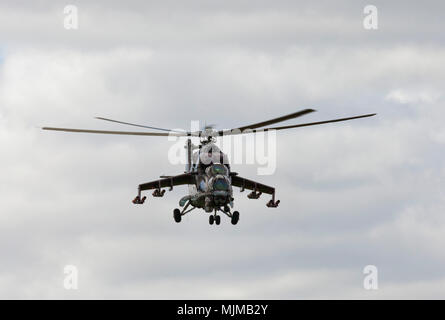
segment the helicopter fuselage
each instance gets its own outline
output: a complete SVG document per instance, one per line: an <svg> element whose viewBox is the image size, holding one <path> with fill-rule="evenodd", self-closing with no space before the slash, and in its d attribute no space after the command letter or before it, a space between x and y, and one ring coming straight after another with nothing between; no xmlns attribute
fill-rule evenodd
<svg viewBox="0 0 445 320"><path fill-rule="evenodd" d="M207 212L211 212L217 209L223 208L229 205L233 208L233 192L231 182L231 177L230 166L227 157L214 143L209 143L204 145L200 145L198 149L191 158L193 163L187 166L189 172L193 174L195 178L195 184L189 185L189 196L183 197L180 201L181 206L185 205L187 199L195 207L204 209Z"/></svg>

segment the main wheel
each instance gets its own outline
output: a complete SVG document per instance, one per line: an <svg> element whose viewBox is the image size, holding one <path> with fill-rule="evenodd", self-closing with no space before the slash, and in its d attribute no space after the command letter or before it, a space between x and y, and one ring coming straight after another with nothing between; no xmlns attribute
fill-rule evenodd
<svg viewBox="0 0 445 320"><path fill-rule="evenodd" d="M176 223L182 222L181 221L182 216L180 210L176 208L175 210L174 208L173 215L174 219Z"/></svg>
<svg viewBox="0 0 445 320"><path fill-rule="evenodd" d="M239 213L238 211L234 211L232 215L231 222L234 226L235 225L238 223L239 219Z"/></svg>
<svg viewBox="0 0 445 320"><path fill-rule="evenodd" d="M221 219L222 218L218 215L219 216L215 216L215 221L216 225L220 225Z"/></svg>
<svg viewBox="0 0 445 320"><path fill-rule="evenodd" d="M209 224L212 225L214 224L215 218L213 215L210 215L209 218Z"/></svg>

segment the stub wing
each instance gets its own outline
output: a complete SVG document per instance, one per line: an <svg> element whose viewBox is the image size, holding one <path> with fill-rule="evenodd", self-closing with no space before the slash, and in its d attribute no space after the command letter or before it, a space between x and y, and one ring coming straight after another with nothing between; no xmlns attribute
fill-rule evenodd
<svg viewBox="0 0 445 320"><path fill-rule="evenodd" d="M195 180L194 175L190 173L186 173L178 175L164 178L145 183L139 185L138 190L138 194L133 201L134 204L142 204L146 201L146 196L141 197L141 191L154 189L153 194L154 197L162 197L166 191L160 189L168 187L172 190L174 186L194 184Z"/></svg>
<svg viewBox="0 0 445 320"><path fill-rule="evenodd" d="M275 192L275 188L262 184L258 182L241 177L237 175L232 177L232 186L240 187L242 189L247 189L252 190L258 192L269 194L274 194Z"/></svg>
<svg viewBox="0 0 445 320"><path fill-rule="evenodd" d="M240 187L242 192L245 188L253 191L249 194L248 193L248 198L253 199L258 199L262 193L271 194L272 198L267 204L268 207L277 207L280 201L279 200L275 201L275 188L262 184L258 182L241 177L237 175L232 177L232 186Z"/></svg>
<svg viewBox="0 0 445 320"><path fill-rule="evenodd" d="M166 178L160 179L145 183L139 185L139 190L144 191L142 190L159 189L167 187L168 187L172 188L173 186L182 185L194 184L195 180L194 175L193 175L189 173L184 173L186 174L182 174Z"/></svg>

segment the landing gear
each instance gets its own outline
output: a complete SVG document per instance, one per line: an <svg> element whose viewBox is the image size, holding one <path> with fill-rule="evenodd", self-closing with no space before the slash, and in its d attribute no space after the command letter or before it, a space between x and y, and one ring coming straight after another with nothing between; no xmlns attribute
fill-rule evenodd
<svg viewBox="0 0 445 320"><path fill-rule="evenodd" d="M174 209L173 214L174 219L177 223L181 222L183 216L196 208L192 204L192 208L188 209L191 204L191 202L189 199L188 201L185 205L182 211L179 209L178 208ZM183 204L181 205L181 201L180 204L182 207L183 205Z"/></svg>
<svg viewBox="0 0 445 320"><path fill-rule="evenodd" d="M232 213L231 222L234 226L235 225L238 223L239 219L239 212L237 211L235 211Z"/></svg>
<svg viewBox="0 0 445 320"><path fill-rule="evenodd" d="M224 208L224 211L223 209L215 209L215 210L214 214L210 215L209 218L209 223L210 225L217 224L215 225L220 225L221 221L221 216L219 215L217 215L217 211L220 210L220 211L231 219L231 223L234 225L236 225L237 224L239 220L239 216L240 216L238 211L233 211L235 212L231 213L229 208Z"/></svg>
<svg viewBox="0 0 445 320"><path fill-rule="evenodd" d="M209 216L209 224L212 225L215 223L216 225L220 225L221 221L221 217L220 216L216 214L216 210L215 209L215 213Z"/></svg>
<svg viewBox="0 0 445 320"><path fill-rule="evenodd" d="M180 210L176 208L175 210L174 208L173 215L174 219L176 223L180 223L182 218L182 215Z"/></svg>

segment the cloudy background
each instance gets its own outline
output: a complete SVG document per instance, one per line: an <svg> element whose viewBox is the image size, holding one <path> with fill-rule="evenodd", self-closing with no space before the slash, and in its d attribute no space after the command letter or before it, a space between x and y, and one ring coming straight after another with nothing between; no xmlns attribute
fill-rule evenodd
<svg viewBox="0 0 445 320"><path fill-rule="evenodd" d="M443 159L445 139L444 115L445 45L443 38L443 1L279 1L44 1L4 1L0 5L0 255L0 298L210 298L271 299L342 298L445 298L445 165ZM322 126L297 129L277 133L277 171L271 176L257 176L256 165L233 165L233 169L243 175L277 187L280 208L267 209L268 196L254 202L235 190L235 205L242 217L236 228L225 218L220 226L208 226L208 216L194 211L179 224L173 223L172 210L188 189L179 186L162 198L149 197L145 206L132 205L138 184L155 179L161 174L181 174L183 166L169 164L167 154L173 143L164 138L103 136L46 132L40 130L41 125L118 130L126 127L95 121L95 115L169 128L188 128L191 120L204 120L221 128L243 125L296 111L307 106L318 110L298 121L313 121L376 112L378 117ZM379 272L379 291L363 290L363 267L376 264ZM379 8L379 31L363 29L364 7L371 3ZM63 267L71 263L79 268L79 290L65 291ZM79 11L79 30L65 30L63 9L66 4L75 4Z"/></svg>

